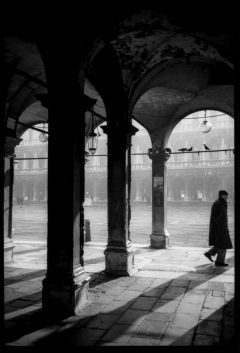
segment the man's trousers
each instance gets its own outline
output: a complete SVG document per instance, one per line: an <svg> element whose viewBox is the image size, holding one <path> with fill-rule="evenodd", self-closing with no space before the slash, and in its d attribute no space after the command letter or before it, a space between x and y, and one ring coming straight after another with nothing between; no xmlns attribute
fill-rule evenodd
<svg viewBox="0 0 240 353"><path fill-rule="evenodd" d="M216 261L220 263L224 263L227 250L228 249L219 249L215 246L208 251L208 252L211 256L215 256L217 253L217 256Z"/></svg>

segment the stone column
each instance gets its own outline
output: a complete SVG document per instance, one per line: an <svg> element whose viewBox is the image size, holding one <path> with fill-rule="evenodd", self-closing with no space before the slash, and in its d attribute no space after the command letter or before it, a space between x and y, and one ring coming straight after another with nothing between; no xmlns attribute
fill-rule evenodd
<svg viewBox="0 0 240 353"><path fill-rule="evenodd" d="M96 201L97 199L96 194L97 196L97 191L96 193L97 189L97 180L94 176L93 181L93 201Z"/></svg>
<svg viewBox="0 0 240 353"><path fill-rule="evenodd" d="M185 178L185 201L189 201L189 175L186 175Z"/></svg>
<svg viewBox="0 0 240 353"><path fill-rule="evenodd" d="M34 184L34 190L33 201L36 201L37 197L37 193L36 186L37 181L35 179Z"/></svg>
<svg viewBox="0 0 240 353"><path fill-rule="evenodd" d="M6 137L4 148L4 235L3 233L4 239L4 263L8 263L13 261L15 243L13 242L12 223L12 218L13 196L14 170L14 156L15 158L14 152L15 146L21 142L21 139L16 138L12 137Z"/></svg>
<svg viewBox="0 0 240 353"><path fill-rule="evenodd" d="M140 194L141 196L141 183L139 177L137 177L136 180L136 201L140 201L141 199Z"/></svg>
<svg viewBox="0 0 240 353"><path fill-rule="evenodd" d="M27 181L25 177L23 180L23 199L26 195L27 197L27 192L26 187Z"/></svg>
<svg viewBox="0 0 240 353"><path fill-rule="evenodd" d="M87 302L90 277L85 271L83 258L84 250L84 192L85 142L85 125L83 89L77 86L70 69L64 70L59 77L59 67L55 69L53 65L50 70L51 82L51 95L49 92L49 130L52 122L57 118L58 123L51 131L51 137L48 144L48 236L47 269L46 277L43 281L42 301L43 311L47 316L62 317L77 315ZM64 159L64 169L59 174L59 167ZM73 117L70 123L66 123L67 115ZM59 143L59 136L64 137L64 143Z"/></svg>
<svg viewBox="0 0 240 353"><path fill-rule="evenodd" d="M116 275L125 276L130 276L138 270L134 266L134 249L131 243L129 227L131 216L130 194L131 190L131 153L130 148L131 140L131 136L139 130L131 125L129 125L114 129L108 125L101 128L108 134L108 243L105 252L105 272Z"/></svg>
<svg viewBox="0 0 240 353"><path fill-rule="evenodd" d="M44 196L44 200L42 201L47 201L47 180L44 180L44 192L45 192Z"/></svg>
<svg viewBox="0 0 240 353"><path fill-rule="evenodd" d="M207 197L205 196L207 196L206 189L206 171L205 174L203 177L203 197L202 201L207 201Z"/></svg>
<svg viewBox="0 0 240 353"><path fill-rule="evenodd" d="M166 162L170 156L161 146L161 141L156 141L153 148L149 149L149 158L152 159L152 233L150 236L151 248L169 248L169 234L166 228L167 218L167 193L166 170Z"/></svg>

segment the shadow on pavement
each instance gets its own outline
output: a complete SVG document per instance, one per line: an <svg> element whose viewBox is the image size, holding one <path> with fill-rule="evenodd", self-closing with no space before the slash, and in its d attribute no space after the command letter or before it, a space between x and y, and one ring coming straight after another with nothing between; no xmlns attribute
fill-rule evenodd
<svg viewBox="0 0 240 353"><path fill-rule="evenodd" d="M225 301L219 297L209 296L211 288L215 288L213 284L206 286L204 281L195 281L184 279L184 275L174 279L160 279L152 278L151 284L156 282L156 286L152 286L144 292L136 290L131 290L131 286L141 278L135 277L124 278L103 273L93 275L89 291L93 290L92 295L108 295L112 280L120 289L120 297L122 292L129 290L133 296L130 300L124 301L120 300L113 300L103 304L95 298L87 305L83 309L80 314L63 320L59 320L45 316L41 309L16 317L5 322L5 344L20 340L12 345L28 345L61 347L66 346L123 345L205 345L219 345L234 346L234 320L233 316L234 306L234 298L224 305L217 304ZM209 303L206 307L206 312L210 312L213 304L214 311L199 321L202 306L208 298ZM189 301L180 302L185 297L189 295ZM111 311L111 305L113 301L117 307ZM196 309L197 313L191 312L191 307ZM147 279L142 278L142 283ZM152 294L154 289L156 294Z"/></svg>

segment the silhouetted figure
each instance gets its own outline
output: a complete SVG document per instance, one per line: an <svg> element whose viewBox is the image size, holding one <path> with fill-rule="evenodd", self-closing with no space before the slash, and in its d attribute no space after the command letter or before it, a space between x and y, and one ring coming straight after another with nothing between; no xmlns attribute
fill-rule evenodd
<svg viewBox="0 0 240 353"><path fill-rule="evenodd" d="M228 225L227 206L227 202L229 194L224 190L219 190L219 198L213 204L211 210L209 232L209 246L213 246L213 248L203 254L212 262L213 262L212 256L218 255L217 256L215 263L216 266L228 266L228 264L224 262L227 250L233 248L229 233Z"/></svg>
<svg viewBox="0 0 240 353"><path fill-rule="evenodd" d="M210 150L210 148L204 144L203 143L205 150Z"/></svg>
<svg viewBox="0 0 240 353"><path fill-rule="evenodd" d="M184 152L188 149L186 148L182 148L177 150L180 151Z"/></svg>
<svg viewBox="0 0 240 353"><path fill-rule="evenodd" d="M18 196L17 197L17 204L19 205L23 205L23 195L22 197Z"/></svg>
<svg viewBox="0 0 240 353"><path fill-rule="evenodd" d="M193 147L191 147L186 150L188 151L192 151Z"/></svg>

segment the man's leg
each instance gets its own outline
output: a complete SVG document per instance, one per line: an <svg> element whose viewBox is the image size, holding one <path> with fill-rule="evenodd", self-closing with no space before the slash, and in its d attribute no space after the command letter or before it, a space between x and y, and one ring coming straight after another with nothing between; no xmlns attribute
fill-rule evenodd
<svg viewBox="0 0 240 353"><path fill-rule="evenodd" d="M213 246L208 252L211 256L215 256L217 254L218 250L216 246Z"/></svg>
<svg viewBox="0 0 240 353"><path fill-rule="evenodd" d="M227 250L225 249L217 249L217 255L216 262L219 263L224 263Z"/></svg>
<svg viewBox="0 0 240 353"><path fill-rule="evenodd" d="M208 251L205 253L204 254L212 263L213 261L212 256L215 256L217 254L217 250L216 246L212 246L214 247L212 248Z"/></svg>

